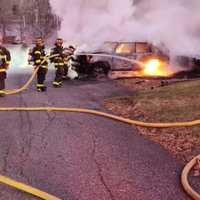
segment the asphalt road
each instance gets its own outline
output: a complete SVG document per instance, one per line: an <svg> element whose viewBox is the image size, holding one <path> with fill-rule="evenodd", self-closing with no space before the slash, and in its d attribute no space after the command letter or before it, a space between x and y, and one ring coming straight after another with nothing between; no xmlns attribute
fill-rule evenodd
<svg viewBox="0 0 200 200"><path fill-rule="evenodd" d="M2 174L31 185L55 195L64 200L184 200L188 199L185 195L181 188L179 178L182 166L158 145L145 139L139 135L135 129L125 124L98 117L74 113L54 113L40 112L36 113L26 112L19 112L11 113L1 112L0 117L0 170ZM47 82L48 86L48 92L44 93L36 93L34 86L24 93L17 95L9 96L0 99L1 107L14 106L50 106L67 107L88 108L105 111L101 103L106 98L123 94L128 94L126 90L115 85L109 81L100 82L90 81L67 81L62 88L56 89L52 88L51 83L52 73L49 73ZM38 199L24 193L0 184L0 200L31 200ZM9 78L8 83L8 87L15 88L23 84L27 78L27 75L19 74Z"/></svg>

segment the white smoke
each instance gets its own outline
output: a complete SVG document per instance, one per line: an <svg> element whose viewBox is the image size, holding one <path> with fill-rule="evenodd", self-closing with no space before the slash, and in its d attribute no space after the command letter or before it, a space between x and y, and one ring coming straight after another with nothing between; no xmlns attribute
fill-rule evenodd
<svg viewBox="0 0 200 200"><path fill-rule="evenodd" d="M148 41L158 45L164 44L170 50L171 54L182 55L197 55L200 51L200 17L199 13L200 7L200 0L194 0L139 0L135 1L131 0L50 0L53 9L62 20L62 25L59 35L65 39L65 40L81 44L86 43L90 45L98 45L106 41Z"/></svg>

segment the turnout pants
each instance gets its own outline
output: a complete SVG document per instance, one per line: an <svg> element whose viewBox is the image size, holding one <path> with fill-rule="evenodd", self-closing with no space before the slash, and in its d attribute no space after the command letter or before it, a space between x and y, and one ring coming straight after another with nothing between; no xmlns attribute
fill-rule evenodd
<svg viewBox="0 0 200 200"><path fill-rule="evenodd" d="M56 68L55 81L54 79L53 85L56 87L60 87L62 84L64 72L64 67L62 66L60 66Z"/></svg>
<svg viewBox="0 0 200 200"><path fill-rule="evenodd" d="M66 79L68 74L68 65L66 63L64 66L63 79Z"/></svg>
<svg viewBox="0 0 200 200"><path fill-rule="evenodd" d="M46 75L48 70L45 68L40 67L37 73L37 89L39 89L44 90L46 87L44 83L46 78Z"/></svg>
<svg viewBox="0 0 200 200"><path fill-rule="evenodd" d="M6 72L0 72L0 94L3 94L4 92L5 86Z"/></svg>

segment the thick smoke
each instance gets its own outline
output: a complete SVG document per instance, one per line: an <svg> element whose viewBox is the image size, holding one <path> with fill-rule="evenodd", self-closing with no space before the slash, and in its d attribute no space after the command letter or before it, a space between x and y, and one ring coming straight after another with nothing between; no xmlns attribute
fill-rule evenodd
<svg viewBox="0 0 200 200"><path fill-rule="evenodd" d="M50 0L53 10L61 17L62 21L61 29L59 35L68 41L75 42L82 44L98 45L105 41L148 41L158 45L164 45L168 50L169 48L171 54L180 55L197 55L200 51L200 17L199 13L200 7L200 0L136 0L90 0Z"/></svg>

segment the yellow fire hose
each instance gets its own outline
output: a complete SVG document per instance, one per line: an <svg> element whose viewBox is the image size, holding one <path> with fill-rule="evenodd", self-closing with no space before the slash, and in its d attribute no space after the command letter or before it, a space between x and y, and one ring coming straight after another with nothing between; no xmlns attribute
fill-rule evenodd
<svg viewBox="0 0 200 200"><path fill-rule="evenodd" d="M200 200L200 194L199 194L195 191L194 190L190 185L188 181L188 176L190 172L200 159L200 155L197 156L190 161L185 167L182 172L181 179L182 184L184 189L191 198L192 196L192 199L196 200Z"/></svg>
<svg viewBox="0 0 200 200"><path fill-rule="evenodd" d="M11 179L7 177L3 176L0 175L0 182L6 185L13 187L17 189L33 195L34 196L38 197L45 200L62 200L54 196L42 191L27 185L17 181Z"/></svg>
<svg viewBox="0 0 200 200"><path fill-rule="evenodd" d="M3 92L7 95L10 95L19 93L27 89L30 84L31 84L35 77L37 73L39 68L36 68L33 72L31 76L28 80L21 88L17 89L9 90L5 90L5 92Z"/></svg>
<svg viewBox="0 0 200 200"><path fill-rule="evenodd" d="M43 65L45 61L46 61L51 58L58 56L60 54L52 54L54 55L46 56L41 63L33 72L31 76L25 84L20 88L19 89L5 90L4 94L6 95L10 95L19 93L27 89L34 79L39 69L39 67Z"/></svg>
<svg viewBox="0 0 200 200"><path fill-rule="evenodd" d="M39 112L37 111L56 112L68 112L85 113L99 116L107 118L132 125L146 127L163 128L172 127L189 126L187 127L193 126L200 125L200 120L193 121L189 122L169 123L147 123L139 121L132 120L106 113L93 110L85 109L73 108L69 108L47 107L40 107L36 108L32 107L29 108L25 107L11 107L7 108L0 108L0 112L9 111L32 111ZM56 197L24 184L10 179L6 177L2 176L0 176L0 182L18 189L31 194L45 200L57 200L60 199ZM200 200L200 196L194 191L193 191L188 182L187 177L189 172L196 163L196 159L193 159L186 167L183 171L182 178L182 183L184 188L188 194L196 200Z"/></svg>
<svg viewBox="0 0 200 200"><path fill-rule="evenodd" d="M25 107L26 108L20 107L10 107L6 108L0 108L0 112L11 111L32 111L39 112L37 111L56 112L70 112L83 113L95 115L107 118L132 125L133 125L150 128L162 128L183 127L188 127L200 125L200 120L191 121L187 122L167 123L147 123L139 121L128 119L118 116L106 113L93 110L86 109L72 108L68 108L46 107L36 107L38 108L30 107L31 108ZM61 199L40 190L27 185L4 176L0 176L0 182L6 185L13 187L17 189L33 195L42 199L47 200L61 200ZM200 200L200 195L191 188L188 181L188 175L191 169L195 166L198 159L200 159L200 155L187 164L182 173L181 179L183 187L188 194L189 195L195 200ZM11 94L15 94L21 92L26 89L27 89L33 80L40 66L37 66L39 67L35 70L30 78L24 86L18 89L7 91L5 91L5 94L9 95ZM53 56L49 56L40 64L42 65L45 60L49 58L51 58L56 56L58 55L51 55Z"/></svg>

